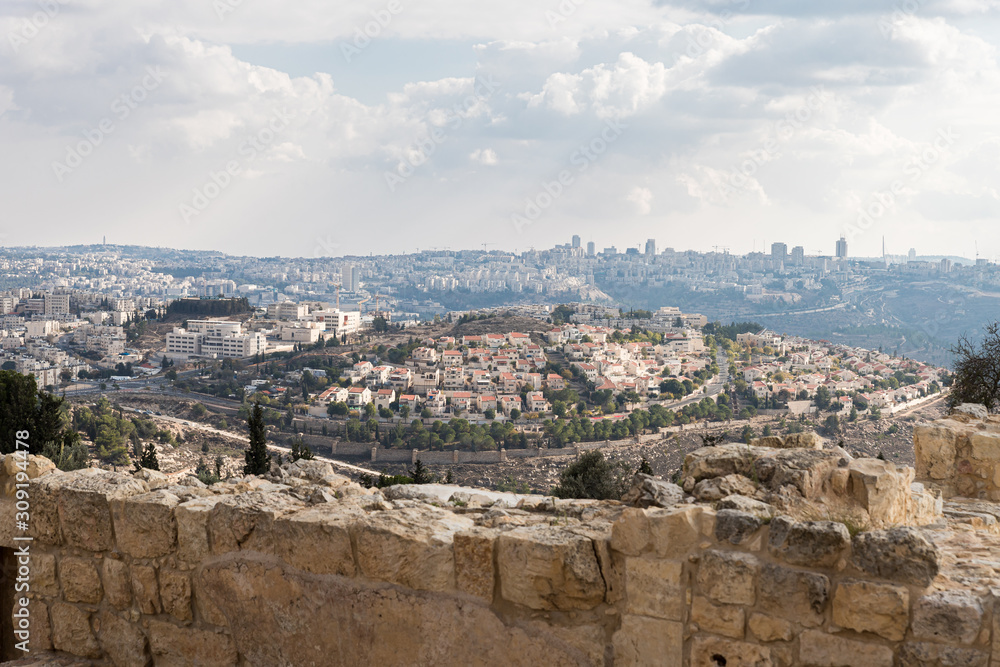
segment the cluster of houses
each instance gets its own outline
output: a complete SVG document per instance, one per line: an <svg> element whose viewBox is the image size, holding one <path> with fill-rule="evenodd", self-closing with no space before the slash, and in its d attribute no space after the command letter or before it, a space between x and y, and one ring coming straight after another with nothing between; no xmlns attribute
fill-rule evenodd
<svg viewBox="0 0 1000 667"><path fill-rule="evenodd" d="M376 365L366 360L358 362L349 370L350 388L332 386L317 396L310 409L314 415L325 416L329 403L345 403L349 408L404 406L414 413L426 409L435 417L459 413L485 413L490 410L508 416L515 410L525 413L548 413L553 408L544 395L545 388L558 391L566 388L568 370L562 374L545 371L546 363L555 355L561 357L598 389L609 389L615 394L632 391L642 396L657 396L664 375L679 375L696 371L711 365L711 360L707 358L701 334L694 330L672 335L659 344L611 341L613 329L582 324L566 324L545 333L546 347L533 341L529 334L517 332L425 339L402 366Z"/></svg>
<svg viewBox="0 0 1000 667"><path fill-rule="evenodd" d="M866 399L869 406L881 409L907 402L931 392L931 383L941 383L946 370L916 361L865 349L794 337L781 337L771 332L765 331L758 334L740 334L737 341L755 348L771 347L771 355L753 355L753 362L737 362L741 375L755 395L761 399L773 396L814 399L819 388L825 387L833 397L839 392L846 394L858 393ZM879 387L899 372L917 381L895 388ZM853 403L850 396L835 397L845 412L849 412Z"/></svg>

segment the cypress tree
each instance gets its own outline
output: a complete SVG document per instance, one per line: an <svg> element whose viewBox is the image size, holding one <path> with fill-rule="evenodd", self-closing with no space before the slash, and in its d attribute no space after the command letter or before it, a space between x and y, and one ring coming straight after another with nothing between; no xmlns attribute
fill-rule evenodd
<svg viewBox="0 0 1000 667"><path fill-rule="evenodd" d="M251 410L247 420L249 432L249 445L245 455L244 473L248 475L262 475L268 472L270 468L270 459L266 444L266 433L262 409L258 401Z"/></svg>

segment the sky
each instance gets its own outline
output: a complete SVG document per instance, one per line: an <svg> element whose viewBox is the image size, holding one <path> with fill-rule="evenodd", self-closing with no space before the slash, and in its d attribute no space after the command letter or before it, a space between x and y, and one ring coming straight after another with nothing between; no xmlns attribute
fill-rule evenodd
<svg viewBox="0 0 1000 667"><path fill-rule="evenodd" d="M525 250L569 242L571 235L621 251L655 238L658 248L751 252L779 241L829 256L843 235L853 256L896 254L1000 257L1000 133L999 0L843 0L833 3L780 0L450 0L390 0L280 3L273 0L4 0L0 6L0 245L59 245L102 242L219 250L234 254L311 257L471 248Z"/></svg>

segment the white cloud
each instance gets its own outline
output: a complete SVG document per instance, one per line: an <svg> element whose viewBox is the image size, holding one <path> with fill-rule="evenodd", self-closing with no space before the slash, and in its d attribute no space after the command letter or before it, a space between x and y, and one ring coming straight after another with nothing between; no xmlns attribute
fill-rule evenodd
<svg viewBox="0 0 1000 667"><path fill-rule="evenodd" d="M484 149L477 149L470 154L470 159L474 162L488 166L494 166L498 164L498 158L496 152L490 148Z"/></svg>
<svg viewBox="0 0 1000 667"><path fill-rule="evenodd" d="M643 216L648 215L651 211L651 207L653 196L652 192L648 188L636 186L630 190L626 198L628 202L632 203L636 214Z"/></svg>

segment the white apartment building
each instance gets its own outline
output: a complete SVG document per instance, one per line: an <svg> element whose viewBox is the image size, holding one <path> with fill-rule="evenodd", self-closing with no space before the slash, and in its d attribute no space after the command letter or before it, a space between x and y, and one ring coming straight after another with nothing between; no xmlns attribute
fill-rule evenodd
<svg viewBox="0 0 1000 667"><path fill-rule="evenodd" d="M286 320L297 320L306 316L308 312L308 306L302 305L291 302L278 303L269 304L267 308L267 315L268 319Z"/></svg>
<svg viewBox="0 0 1000 667"><path fill-rule="evenodd" d="M316 310L303 318L315 322L323 322L326 326L326 331L331 332L338 336L345 335L350 335L359 331L361 326L361 319L359 311L344 311L336 309L325 309L321 310Z"/></svg>
<svg viewBox="0 0 1000 667"><path fill-rule="evenodd" d="M28 338L38 338L47 336L59 332L59 327L58 322L47 320L32 320L25 323Z"/></svg>
<svg viewBox="0 0 1000 667"><path fill-rule="evenodd" d="M243 333L241 323L229 321L189 320L187 329L176 327L166 338L166 352L171 353L218 358L245 358L266 351L266 336L261 332Z"/></svg>

